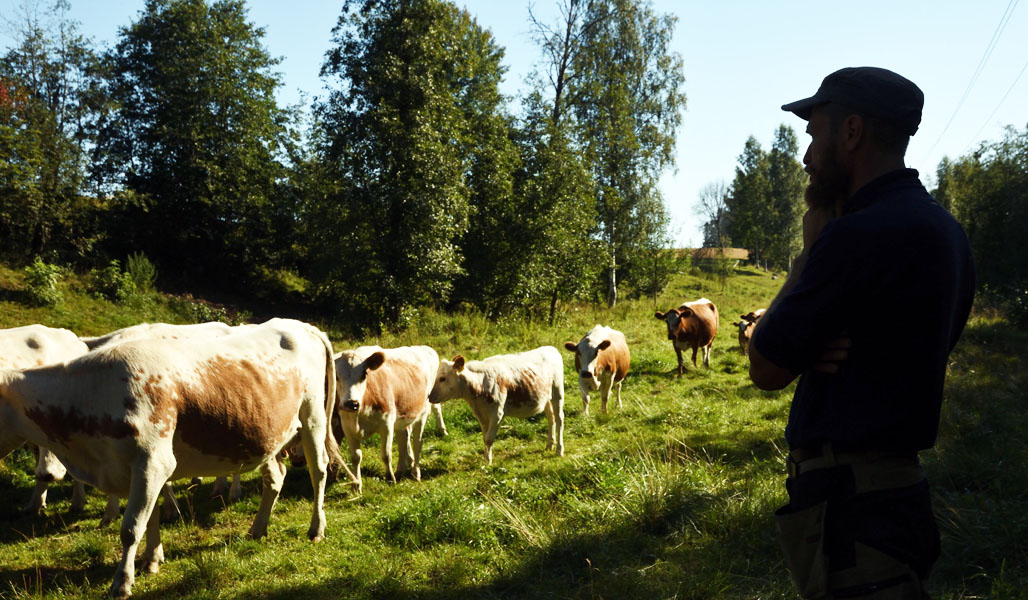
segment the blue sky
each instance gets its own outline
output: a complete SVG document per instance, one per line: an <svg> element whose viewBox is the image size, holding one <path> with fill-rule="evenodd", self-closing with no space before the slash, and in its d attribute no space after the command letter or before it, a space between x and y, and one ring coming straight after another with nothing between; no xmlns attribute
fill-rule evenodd
<svg viewBox="0 0 1028 600"><path fill-rule="evenodd" d="M698 191L711 182L731 182L738 157L751 134L767 149L779 124L788 124L798 132L802 154L807 142L803 121L779 109L781 104L813 94L826 74L846 66L872 65L893 69L917 83L927 96L921 128L911 141L906 160L930 187L940 158L968 154L980 141L1000 139L1005 124L1024 129L1028 122L1028 6L1018 6L1019 0L865 0L857 4L813 0L768 2L756 0L688 1L654 0L654 10L678 16L672 48L684 58L687 104L677 142L677 172L665 174L660 185L674 222L679 246L698 246L702 221L694 212ZM271 54L282 58L280 101L287 105L324 92L317 73L343 2L315 0L249 0L250 19L266 31L265 44ZM505 47L508 70L503 90L516 103L525 77L541 58L529 35L528 2L505 0L458 1ZM82 31L100 45L115 43L118 29L136 19L144 0L71 0L71 17L80 22ZM555 2L534 1L535 14L545 20L556 18ZM23 0L0 0L0 17L16 17ZM13 40L7 31L0 30L0 46L7 48Z"/></svg>

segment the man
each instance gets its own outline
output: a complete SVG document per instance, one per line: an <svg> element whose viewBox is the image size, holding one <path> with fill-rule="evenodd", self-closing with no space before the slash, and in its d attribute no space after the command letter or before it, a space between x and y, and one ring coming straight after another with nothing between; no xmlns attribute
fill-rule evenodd
<svg viewBox="0 0 1028 600"><path fill-rule="evenodd" d="M761 389L781 389L799 376L786 430L789 447L789 504L776 512L786 562L802 595L808 598L925 598L923 583L939 553L939 537L917 452L935 445L947 359L966 323L974 294L974 269L969 243L960 225L922 188L915 170L905 168L904 153L920 122L924 94L912 82L884 68L845 68L827 76L814 96L781 107L807 121L811 142L803 160L811 181L805 195L809 209L803 219L803 248L783 287L755 329L749 347L751 380ZM909 325L911 314L926 325L913 332Z"/></svg>

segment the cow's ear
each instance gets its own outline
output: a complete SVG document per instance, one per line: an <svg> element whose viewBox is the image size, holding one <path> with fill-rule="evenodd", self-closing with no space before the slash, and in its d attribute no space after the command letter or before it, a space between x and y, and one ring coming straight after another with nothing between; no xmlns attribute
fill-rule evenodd
<svg viewBox="0 0 1028 600"><path fill-rule="evenodd" d="M379 351L374 353L366 359L365 363L368 370L375 370L382 366L386 359L384 353Z"/></svg>
<svg viewBox="0 0 1028 600"><path fill-rule="evenodd" d="M598 350L603 350L609 347L611 343L609 339L600 343L597 347Z"/></svg>
<svg viewBox="0 0 1028 600"><path fill-rule="evenodd" d="M739 322L733 322L732 325L737 327L741 325L742 322L741 321Z"/></svg>
<svg viewBox="0 0 1028 600"><path fill-rule="evenodd" d="M465 364L465 358L461 355L457 355L453 361L454 365L454 369L457 373L461 372L464 368Z"/></svg>
<svg viewBox="0 0 1028 600"><path fill-rule="evenodd" d="M577 352L577 344L569 341L564 343L565 348L569 351L573 352Z"/></svg>
<svg viewBox="0 0 1028 600"><path fill-rule="evenodd" d="M655 318L659 320L664 320L665 316L665 313L660 312L656 312L655 314Z"/></svg>
<svg viewBox="0 0 1028 600"><path fill-rule="evenodd" d="M748 320L750 318L749 315L740 315L740 318L744 320ZM753 314L751 313L750 313L751 315Z"/></svg>
<svg viewBox="0 0 1028 600"><path fill-rule="evenodd" d="M684 319L690 317L693 313L692 309L686 308L682 308L679 314L679 317Z"/></svg>

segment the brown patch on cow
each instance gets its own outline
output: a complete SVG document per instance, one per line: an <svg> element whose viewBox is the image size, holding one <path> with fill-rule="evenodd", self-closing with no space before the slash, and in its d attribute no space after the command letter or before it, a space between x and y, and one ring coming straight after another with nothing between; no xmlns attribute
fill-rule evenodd
<svg viewBox="0 0 1028 600"><path fill-rule="evenodd" d="M609 372L614 374L614 381L622 381L626 376L630 366L630 356L628 348L623 335L618 332L614 332L618 335L612 335L610 339L610 345L605 349L598 352L596 366L597 374L604 372Z"/></svg>
<svg viewBox="0 0 1028 600"><path fill-rule="evenodd" d="M143 388L152 401L151 423L164 425L163 436L174 432L180 435L183 442L205 454L222 457L242 463L274 454L297 412L304 388L300 373L295 369L271 372L260 368L249 360L216 357L197 367L195 379L197 383L176 381L161 383L160 376L150 376Z"/></svg>
<svg viewBox="0 0 1028 600"><path fill-rule="evenodd" d="M676 341L679 346L693 348L710 346L716 336L718 325L718 315L716 307L712 302L705 304L697 304L680 307L680 309L689 309L688 316L683 310L683 315L679 320L674 331Z"/></svg>
<svg viewBox="0 0 1028 600"><path fill-rule="evenodd" d="M388 413L395 407L397 418L405 420L414 420L425 408L427 397L425 391L429 386L428 376L414 364L393 358L387 358L378 369L367 371L367 382L361 405L379 413Z"/></svg>
<svg viewBox="0 0 1028 600"><path fill-rule="evenodd" d="M124 418L116 418L106 414L101 416L84 414L76 407L65 407L41 404L25 409L25 415L39 426L51 440L67 444L72 434L78 434L121 439L138 434L136 428Z"/></svg>
<svg viewBox="0 0 1028 600"><path fill-rule="evenodd" d="M549 385L541 375L532 369L524 369L519 372L519 378L511 379L503 375L498 376L496 381L501 394L506 393L505 406L515 408L536 405L538 400L545 392L544 385Z"/></svg>

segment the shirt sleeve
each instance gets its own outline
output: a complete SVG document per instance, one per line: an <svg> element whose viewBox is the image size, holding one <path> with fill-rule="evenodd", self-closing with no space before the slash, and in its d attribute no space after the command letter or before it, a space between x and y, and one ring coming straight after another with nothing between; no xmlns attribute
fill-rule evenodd
<svg viewBox="0 0 1028 600"><path fill-rule="evenodd" d="M838 219L827 224L809 252L806 264L794 288L782 298L774 310L762 318L763 322L754 342L758 351L773 364L797 374L805 372L814 364L829 342L839 336L847 327L847 316L857 303L858 292L867 280L866 271L872 263L864 255L869 245L875 243L873 239L857 235L843 223L844 219Z"/></svg>

